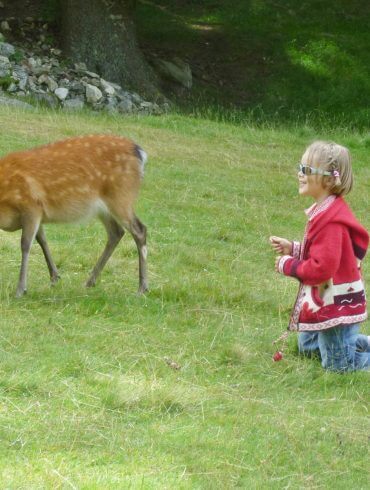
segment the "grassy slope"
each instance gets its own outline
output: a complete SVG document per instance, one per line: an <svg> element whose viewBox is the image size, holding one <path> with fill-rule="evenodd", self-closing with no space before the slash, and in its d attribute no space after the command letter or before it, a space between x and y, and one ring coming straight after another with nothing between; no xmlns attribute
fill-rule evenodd
<svg viewBox="0 0 370 490"><path fill-rule="evenodd" d="M0 275L0 478L6 488L82 488L91 489L142 488L368 488L369 383L368 372L341 376L323 372L318 362L297 358L293 336L285 360L274 365L272 340L284 330L297 284L275 275L267 238L271 232L299 239L304 225L303 209L308 203L297 198L294 166L306 144L315 137L329 137L306 128L289 131L227 125L172 115L161 118L123 119L110 116L70 115L33 111L25 113L0 108L0 154L76 134L94 132L112 132L133 137L148 151L150 158L137 212L149 229L149 256L151 291L146 297L137 298L137 258L132 239L126 237L108 264L97 287L86 291L82 285L105 240L101 225L46 227L50 245L63 279L53 290L48 285L47 271L38 246L32 248L28 296L17 302L13 297L19 266L19 234L0 233L1 266ZM352 148L357 183L350 201L359 217L369 229L369 139L357 134L342 133L329 135ZM164 362L166 356L180 364L181 370L173 370ZM364 274L370 280L368 263Z"/></svg>
<svg viewBox="0 0 370 490"><path fill-rule="evenodd" d="M368 0L356 0L349 2L345 0L298 2L291 0L236 0L232 1L218 0L187 1L157 0L152 1L142 0L139 4L137 20L140 40L148 52L156 52L167 58L177 55L189 61L195 75L193 91L189 96L192 103L208 106L210 99L226 108L231 105L243 111L253 110L254 117L285 119L308 119L315 122L329 121L356 127L369 127L370 115L370 61L368 20L370 13L370 6ZM180 94L179 103L187 100L186 94Z"/></svg>

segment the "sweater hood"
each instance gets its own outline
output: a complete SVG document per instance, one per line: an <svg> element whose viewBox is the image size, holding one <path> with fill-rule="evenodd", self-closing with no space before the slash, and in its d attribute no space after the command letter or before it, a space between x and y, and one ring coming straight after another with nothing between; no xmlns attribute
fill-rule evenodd
<svg viewBox="0 0 370 490"><path fill-rule="evenodd" d="M338 223L344 225L348 230L350 235L355 256L360 260L362 260L366 254L369 243L369 235L367 231L356 219L348 205L342 197L337 197L327 210L317 215L312 221L308 235L308 239L310 239L329 223Z"/></svg>

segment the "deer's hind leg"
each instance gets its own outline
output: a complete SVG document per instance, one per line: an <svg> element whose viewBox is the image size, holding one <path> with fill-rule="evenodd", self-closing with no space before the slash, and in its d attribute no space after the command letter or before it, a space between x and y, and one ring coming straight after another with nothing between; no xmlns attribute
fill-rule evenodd
<svg viewBox="0 0 370 490"><path fill-rule="evenodd" d="M111 216L106 214L99 215L99 217L103 224L107 232L108 239L105 247L103 251L88 279L86 283L86 287L90 287L95 286L97 278L100 274L113 252L123 236L125 232L121 225Z"/></svg>
<svg viewBox="0 0 370 490"><path fill-rule="evenodd" d="M146 242L147 230L145 225L140 221L136 215L133 215L133 217L129 224L128 228L134 239L137 246L139 258L139 293L144 293L148 291L147 266L147 249Z"/></svg>
<svg viewBox="0 0 370 490"><path fill-rule="evenodd" d="M146 241L147 231L146 227L138 218L135 214L131 205L134 199L133 196L127 195L123 198L111 199L107 204L110 211L117 223L130 232L133 237L137 247L139 259L139 287L138 292L141 293L148 291L147 266L147 250Z"/></svg>

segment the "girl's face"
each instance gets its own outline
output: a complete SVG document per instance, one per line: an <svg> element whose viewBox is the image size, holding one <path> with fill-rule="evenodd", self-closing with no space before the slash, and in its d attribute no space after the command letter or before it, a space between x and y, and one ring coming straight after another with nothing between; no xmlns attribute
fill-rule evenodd
<svg viewBox="0 0 370 490"><path fill-rule="evenodd" d="M300 195L312 197L316 202L321 202L327 198L331 193L324 180L325 176L319 168L313 165L308 165L306 157L306 154L304 154L301 161L301 167L298 173L298 182L299 186L298 190ZM311 173L311 175L307 174Z"/></svg>

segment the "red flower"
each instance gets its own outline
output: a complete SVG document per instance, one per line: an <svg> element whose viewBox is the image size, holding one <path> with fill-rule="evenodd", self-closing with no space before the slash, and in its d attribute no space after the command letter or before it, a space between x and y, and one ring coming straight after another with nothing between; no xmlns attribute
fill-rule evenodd
<svg viewBox="0 0 370 490"><path fill-rule="evenodd" d="M273 357L273 361L276 362L277 362L283 359L283 353L281 351L277 351L274 355Z"/></svg>

